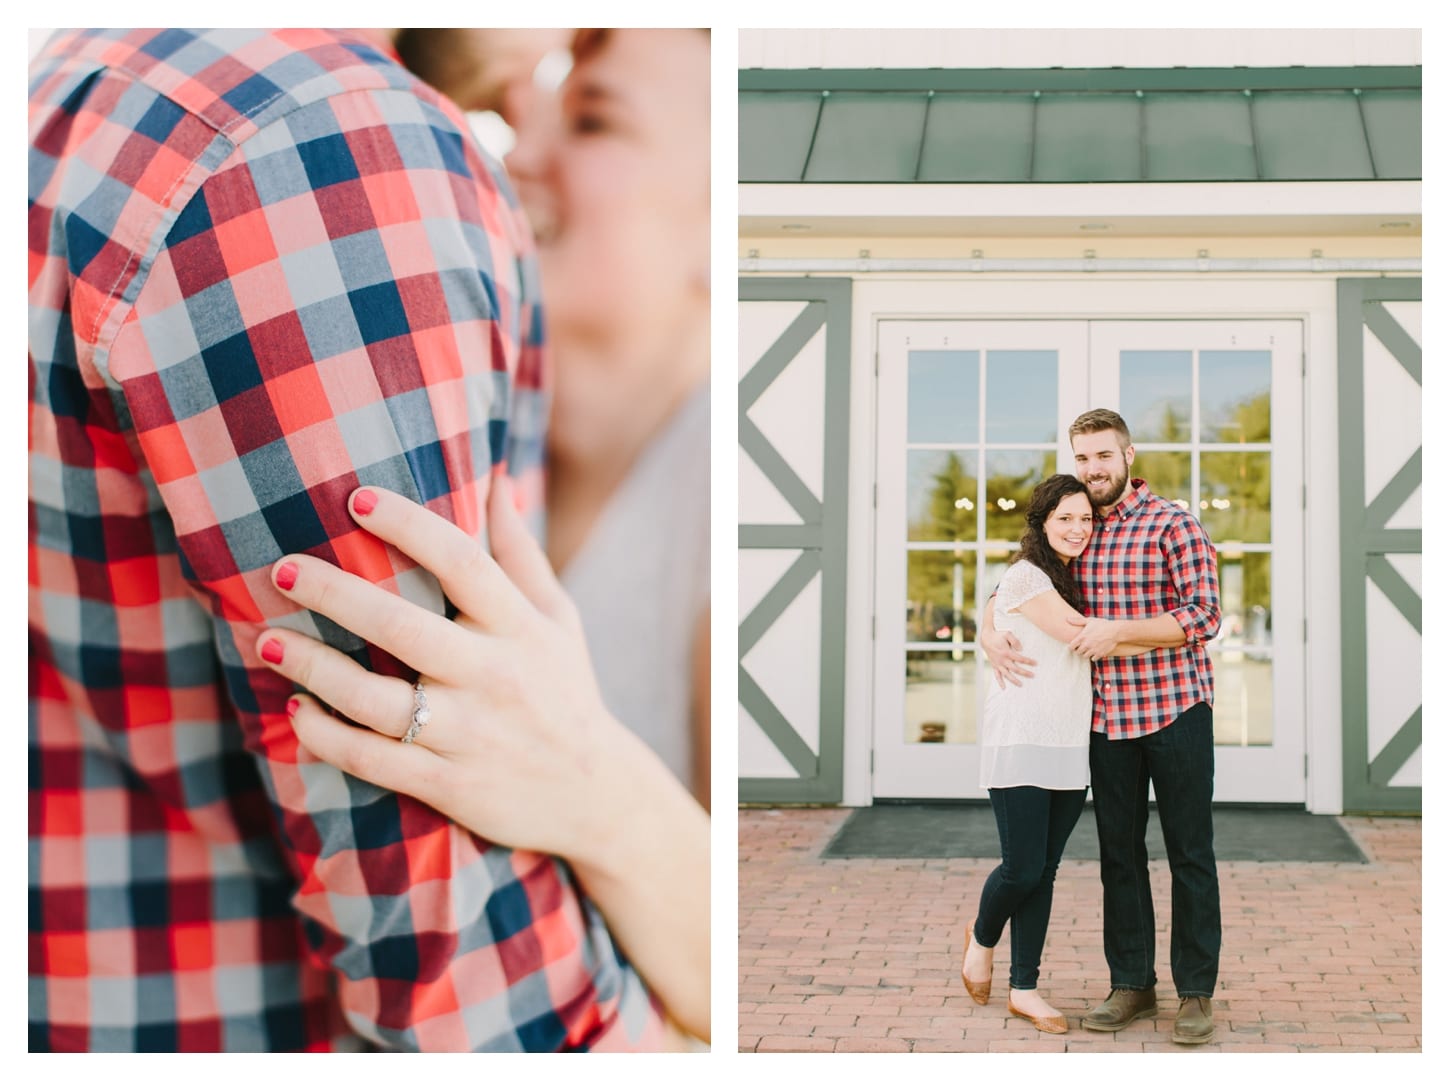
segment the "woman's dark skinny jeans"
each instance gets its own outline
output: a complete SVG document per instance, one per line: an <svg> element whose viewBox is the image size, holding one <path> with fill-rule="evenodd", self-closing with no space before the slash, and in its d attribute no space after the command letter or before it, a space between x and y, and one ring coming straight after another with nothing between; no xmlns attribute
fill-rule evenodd
<svg viewBox="0 0 1450 1081"><path fill-rule="evenodd" d="M989 790L1002 849L1002 863L991 872L984 887L973 932L978 943L989 948L997 944L1007 923L1012 922L1010 988L1024 990L1035 989L1050 916L1055 877L1065 845L1084 807L1087 789L1051 790L1025 786Z"/></svg>

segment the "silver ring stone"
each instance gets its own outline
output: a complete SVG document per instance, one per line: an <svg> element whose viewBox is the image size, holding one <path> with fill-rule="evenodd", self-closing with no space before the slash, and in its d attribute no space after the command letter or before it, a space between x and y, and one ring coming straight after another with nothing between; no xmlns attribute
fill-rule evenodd
<svg viewBox="0 0 1450 1081"><path fill-rule="evenodd" d="M421 678L413 685L414 699L414 706L410 725L406 733L401 739L402 744L412 744L418 734L429 722L431 715L426 694L422 689Z"/></svg>

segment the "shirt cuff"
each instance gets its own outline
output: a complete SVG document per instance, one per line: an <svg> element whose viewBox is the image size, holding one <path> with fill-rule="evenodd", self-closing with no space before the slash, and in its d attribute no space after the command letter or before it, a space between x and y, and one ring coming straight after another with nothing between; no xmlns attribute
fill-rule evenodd
<svg viewBox="0 0 1450 1081"><path fill-rule="evenodd" d="M1199 606L1188 606L1168 612L1183 630L1187 644L1196 644L1209 641L1216 635L1219 622Z"/></svg>

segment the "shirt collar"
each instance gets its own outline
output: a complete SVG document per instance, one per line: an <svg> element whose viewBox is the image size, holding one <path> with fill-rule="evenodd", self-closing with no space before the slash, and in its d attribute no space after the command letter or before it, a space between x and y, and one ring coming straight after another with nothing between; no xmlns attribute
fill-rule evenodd
<svg viewBox="0 0 1450 1081"><path fill-rule="evenodd" d="M1147 481L1141 478L1132 478L1129 482L1128 494L1104 517L1116 517L1125 518L1130 517L1145 505L1151 493Z"/></svg>
<svg viewBox="0 0 1450 1081"><path fill-rule="evenodd" d="M387 58L403 67L402 59L394 43L396 31L387 29L365 28L349 28L341 32L351 34L363 40Z"/></svg>

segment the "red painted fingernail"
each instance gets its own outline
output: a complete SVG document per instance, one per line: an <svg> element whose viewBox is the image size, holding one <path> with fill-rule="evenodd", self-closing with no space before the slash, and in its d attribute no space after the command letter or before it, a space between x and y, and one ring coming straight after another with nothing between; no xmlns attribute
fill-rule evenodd
<svg viewBox="0 0 1450 1081"><path fill-rule="evenodd" d="M357 492L353 498L353 510L359 516L365 516L371 513L377 504L378 498L374 492L364 489Z"/></svg>
<svg viewBox="0 0 1450 1081"><path fill-rule="evenodd" d="M289 717L294 717L300 708L300 700L293 698L286 703L286 712Z"/></svg>
<svg viewBox="0 0 1450 1081"><path fill-rule="evenodd" d="M291 590L295 584L299 571L298 566L290 562L285 562L277 570L275 578L277 586L283 590Z"/></svg>
<svg viewBox="0 0 1450 1081"><path fill-rule="evenodd" d="M281 642L276 639L269 639L262 645L261 655L264 660L272 664L280 664L284 656L284 650Z"/></svg>

